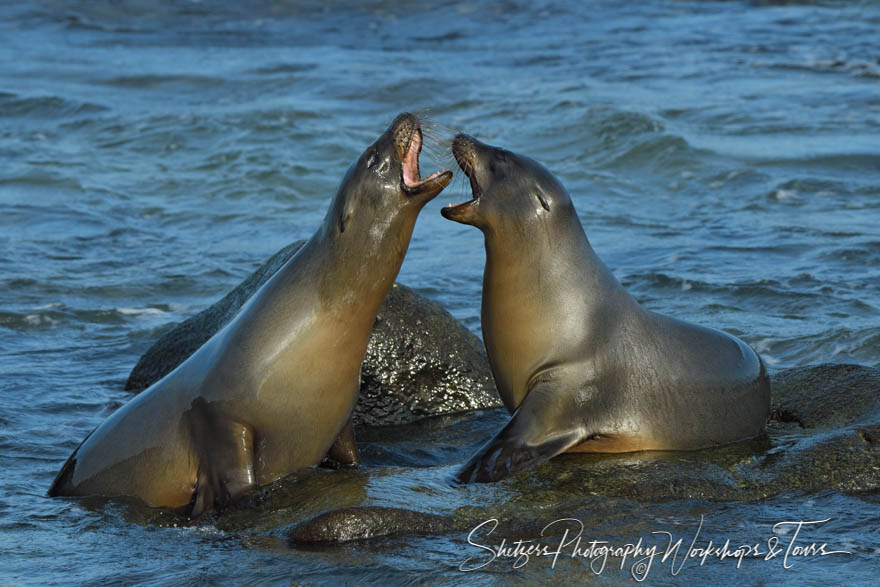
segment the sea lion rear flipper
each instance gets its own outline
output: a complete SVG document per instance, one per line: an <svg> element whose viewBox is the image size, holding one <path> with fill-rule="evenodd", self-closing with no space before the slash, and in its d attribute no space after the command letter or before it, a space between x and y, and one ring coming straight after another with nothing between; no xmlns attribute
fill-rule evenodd
<svg viewBox="0 0 880 587"><path fill-rule="evenodd" d="M570 394L558 389L558 385L550 381L540 381L532 387L509 422L496 436L477 452L457 475L456 480L462 483L485 482L494 482L549 459L582 442L587 436L586 430L581 427L570 428L565 425L571 421Z"/></svg>
<svg viewBox="0 0 880 587"><path fill-rule="evenodd" d="M210 509L221 509L251 489L256 487L254 468L254 444L253 431L249 426L230 419L199 397L193 403L187 415L199 462L198 473L189 516L194 520Z"/></svg>
<svg viewBox="0 0 880 587"><path fill-rule="evenodd" d="M357 467L360 462L355 440L352 419L350 418L347 422L328 451L321 463L321 467L336 468L341 466L352 467Z"/></svg>
<svg viewBox="0 0 880 587"><path fill-rule="evenodd" d="M81 442L65 462L49 489L47 494L50 498L64 495L70 495L74 488L72 479L76 464L79 451L83 444L89 439L96 429L90 432Z"/></svg>

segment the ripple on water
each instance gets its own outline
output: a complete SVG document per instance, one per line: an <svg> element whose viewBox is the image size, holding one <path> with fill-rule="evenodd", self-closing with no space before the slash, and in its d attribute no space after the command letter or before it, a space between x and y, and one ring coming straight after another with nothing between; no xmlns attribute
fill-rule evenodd
<svg viewBox="0 0 880 587"><path fill-rule="evenodd" d="M11 93L0 92L0 118L19 119L45 119L70 118L85 114L91 114L110 111L108 107L93 103L77 101L56 96L23 96Z"/></svg>
<svg viewBox="0 0 880 587"><path fill-rule="evenodd" d="M177 304L160 304L154 307L93 309L74 308L55 302L48 307L36 308L19 313L0 311L0 326L17 332L34 332L69 327L81 327L85 325L121 325L129 323L167 323L174 314L180 315L187 310L187 305ZM113 299L113 295L106 296L108 292L103 292L108 299Z"/></svg>
<svg viewBox="0 0 880 587"><path fill-rule="evenodd" d="M835 320L833 316L819 325L820 330L799 336L788 336L784 338L762 339L755 349L772 357L774 366L806 365L813 363L853 363L871 366L878 366L877 350L880 343L880 327L869 327L862 329L853 329L834 325ZM816 324L814 318L806 323Z"/></svg>

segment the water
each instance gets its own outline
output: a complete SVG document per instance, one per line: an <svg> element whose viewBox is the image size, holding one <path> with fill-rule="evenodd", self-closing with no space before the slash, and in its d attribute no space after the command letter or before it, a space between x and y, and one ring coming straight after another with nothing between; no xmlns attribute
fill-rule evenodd
<svg viewBox="0 0 880 587"><path fill-rule="evenodd" d="M173 527L126 503L99 505L44 497L57 469L85 435L130 397L122 387L134 362L165 328L214 302L283 245L313 233L344 170L400 111L419 110L433 120L436 158L423 154L423 171L452 166L445 141L458 129L540 160L568 186L594 248L631 292L650 309L731 331L758 349L772 369L828 361L880 366L880 8L875 2L553 2L457 3L374 1L355 9L342 2L172 2L99 0L92 2L8 2L0 6L0 468L0 582L13 583L379 581L507 582L511 580L629 580L626 571L608 570L598 577L571 561L552 570L543 560L514 571L508 561L464 576L457 569L470 551L464 533L315 551L293 551L274 541L293 520L337 506L334 486L353 483L360 502L442 512L504 498L503 489L454 489L446 481L469 451L437 441L429 430L406 468L388 467L374 442L362 473L327 478L324 495L225 526ZM623 543L670 527L689 538L704 515L708 535L765 541L778 520L833 519L809 536L854 554L817 558L786 569L776 562L690 564L676 577L666 568L652 570L650 581L861 583L876 575L880 518L876 497L789 494L754 504L681 503L633 504L586 498L583 511L593 536ZM466 183L460 180L423 210L399 280L441 303L477 333L483 254L479 231L441 219L440 206L463 197ZM499 424L490 416L485 435Z"/></svg>

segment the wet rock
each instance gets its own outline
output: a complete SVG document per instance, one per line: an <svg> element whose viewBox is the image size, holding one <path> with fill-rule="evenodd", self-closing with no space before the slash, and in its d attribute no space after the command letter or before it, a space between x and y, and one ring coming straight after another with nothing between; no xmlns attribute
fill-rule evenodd
<svg viewBox="0 0 880 587"><path fill-rule="evenodd" d="M776 374L772 380L772 400L778 420L796 422L805 428L839 428L871 416L877 417L880 409L880 370L853 364L821 364L790 369Z"/></svg>
<svg viewBox="0 0 880 587"><path fill-rule="evenodd" d="M774 448L739 469L742 489L757 498L794 490L811 492L831 489L846 493L863 493L880 489L880 376L880 370L864 366L847 364L821 364L790 369L776 374L772 379L772 416L776 421L767 425L774 439Z"/></svg>
<svg viewBox="0 0 880 587"><path fill-rule="evenodd" d="M438 304L419 295L403 285L395 284L380 308L363 363L361 394L354 415L355 423L363 425L405 424L426 417L501 406L481 342ZM305 242L299 241L282 249L220 301L168 331L143 355L129 376L126 390L142 390L170 372L234 317L240 308Z"/></svg>
<svg viewBox="0 0 880 587"><path fill-rule="evenodd" d="M456 530L460 527L452 518L405 509L372 506L347 508L327 512L299 525L288 534L289 543L294 546L338 543L404 534L408 535L439 534Z"/></svg>
<svg viewBox="0 0 880 587"><path fill-rule="evenodd" d="M737 473L742 477L741 486L743 493L751 499L760 499L790 491L813 492L831 490L852 494L880 491L880 430L880 424L861 427L857 426L793 439L781 439L774 450L743 466Z"/></svg>
<svg viewBox="0 0 880 587"><path fill-rule="evenodd" d="M403 285L395 284L380 308L362 366L361 395L355 411L355 422L369 425L403 424L427 417L495 407L501 404L481 341L456 320L439 304L423 297Z"/></svg>

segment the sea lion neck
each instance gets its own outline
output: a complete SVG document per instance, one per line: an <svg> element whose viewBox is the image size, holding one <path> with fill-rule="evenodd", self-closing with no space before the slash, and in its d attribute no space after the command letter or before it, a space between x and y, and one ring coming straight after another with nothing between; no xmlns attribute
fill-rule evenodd
<svg viewBox="0 0 880 587"><path fill-rule="evenodd" d="M506 230L502 227L490 227L484 231L486 262L484 273L483 304L491 297L517 299L525 296L544 305L552 305L553 301L571 295L571 291L582 291L586 286L593 290L608 291L622 289L616 279L594 251L576 214L555 219L552 223L527 231ZM523 290L522 283L529 283L528 290ZM593 301L585 298L584 304L591 305ZM596 296L595 303L599 303L601 296Z"/></svg>
<svg viewBox="0 0 880 587"><path fill-rule="evenodd" d="M552 260L562 258L578 259L578 263L605 267L594 251L576 214L566 214L524 228L522 224L503 222L492 222L483 229L487 263L499 268L508 268L519 271L545 272L548 264L556 264Z"/></svg>
<svg viewBox="0 0 880 587"><path fill-rule="evenodd" d="M557 361L572 349L583 348L594 330L588 326L601 321L598 316L613 316L618 308L607 308L610 299L629 307L635 304L592 248L576 216L553 226L553 230L538 230L528 235L517 235L511 231L485 230L486 262L483 279L481 322L483 337L501 397L509 409L514 410L526 392L530 378Z"/></svg>
<svg viewBox="0 0 880 587"><path fill-rule="evenodd" d="M340 233L332 223L326 222L304 246L301 252L320 276L319 290L323 305L330 307L357 306L364 308L365 316L378 309L397 275L405 257L410 242L418 210L400 210L388 218L361 219L351 223L345 232Z"/></svg>

